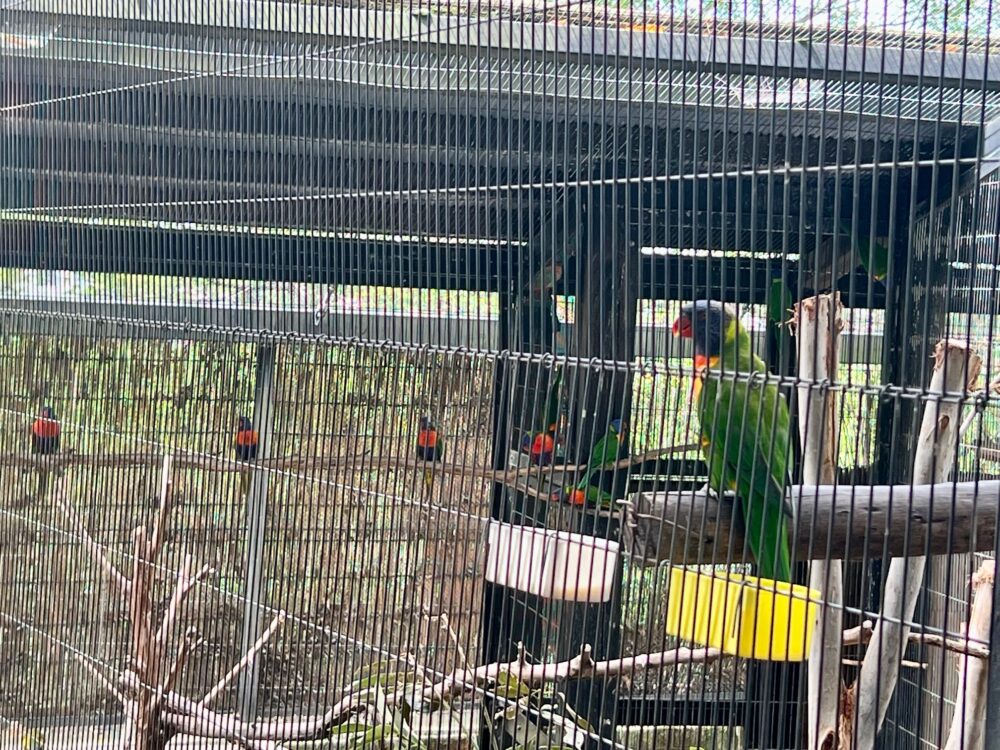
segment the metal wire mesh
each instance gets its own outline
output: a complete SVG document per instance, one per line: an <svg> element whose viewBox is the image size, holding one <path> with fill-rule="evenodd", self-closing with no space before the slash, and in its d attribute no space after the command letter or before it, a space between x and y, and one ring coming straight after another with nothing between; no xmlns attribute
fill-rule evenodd
<svg viewBox="0 0 1000 750"><path fill-rule="evenodd" d="M1000 86L992 3L509 3L505 1L380 4L14 0L0 6L4 142L0 153L0 746L162 748L181 739L253 747L477 746L495 748L992 748L1000 723L1000 669L990 651L1000 458L995 377Z"/></svg>

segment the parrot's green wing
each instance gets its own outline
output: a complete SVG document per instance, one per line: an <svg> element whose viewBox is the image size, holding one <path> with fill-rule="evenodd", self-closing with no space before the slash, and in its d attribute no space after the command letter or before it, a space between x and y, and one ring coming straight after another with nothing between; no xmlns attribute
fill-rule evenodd
<svg viewBox="0 0 1000 750"><path fill-rule="evenodd" d="M866 272L876 280L881 281L885 279L888 269L889 252L887 245L883 239L877 237L873 243L869 242L868 232L859 229L857 238L852 238L852 250L860 261ZM851 228L849 223L840 222L841 229L847 237L851 238Z"/></svg>
<svg viewBox="0 0 1000 750"><path fill-rule="evenodd" d="M609 425L604 435L596 442L591 450L586 471L576 486L581 489L587 487L593 475L601 470L606 466L617 461L619 450L619 437Z"/></svg>
<svg viewBox="0 0 1000 750"><path fill-rule="evenodd" d="M708 377L702 388L699 412L705 457L709 465L710 485L719 493L732 488L740 496L748 542L762 577L787 581L791 579L790 552L786 526L791 510L786 499L789 421L787 405L775 385L757 381L719 379Z"/></svg>
<svg viewBox="0 0 1000 750"><path fill-rule="evenodd" d="M536 432L546 433L551 425L557 425L559 421L561 376L561 370L556 370L551 383L541 418L540 423L536 425Z"/></svg>

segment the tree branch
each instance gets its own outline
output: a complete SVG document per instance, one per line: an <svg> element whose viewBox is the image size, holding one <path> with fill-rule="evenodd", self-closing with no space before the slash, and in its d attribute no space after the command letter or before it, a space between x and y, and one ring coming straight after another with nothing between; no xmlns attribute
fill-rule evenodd
<svg viewBox="0 0 1000 750"><path fill-rule="evenodd" d="M940 634L916 632L911 630L908 641L913 643L939 647L952 652L976 658L989 659L990 650L989 645L985 642L974 640L967 640L947 638ZM874 627L874 622L867 620L860 625L843 631L843 646L865 645L870 641Z"/></svg>
<svg viewBox="0 0 1000 750"><path fill-rule="evenodd" d="M158 558L165 538L167 525L172 502L172 484L171 477L173 460L171 455L167 454L162 457L161 481L158 510L154 523L150 544L150 557L153 561Z"/></svg>
<svg viewBox="0 0 1000 750"><path fill-rule="evenodd" d="M84 547L94 560L104 571L123 596L127 596L131 589L131 583L110 560L105 553L104 548L92 538L86 529L82 520L67 499L66 494L67 479L63 478L60 482L54 498L57 506L69 522L71 529L78 537Z"/></svg>
<svg viewBox="0 0 1000 750"><path fill-rule="evenodd" d="M285 622L287 615L284 611L280 611L272 620L268 627L251 647L236 664L201 700L197 705L203 708L208 707L226 688L254 659L259 651L269 640L281 625Z"/></svg>
<svg viewBox="0 0 1000 750"><path fill-rule="evenodd" d="M579 655L569 660L556 663L528 664L522 658L506 663L495 663L478 667L474 669L459 669L439 682L424 689L423 696L429 699L439 699L464 693L483 682L494 681L501 672L509 674L525 685L532 688L550 682L558 682L581 678L606 678L652 668L672 666L684 663L709 663L722 657L722 652L711 648L688 649L679 648L668 651L634 656L599 662L593 661L589 644L583 646Z"/></svg>
<svg viewBox="0 0 1000 750"><path fill-rule="evenodd" d="M884 554L893 557L964 553L971 551L994 551L1000 496L1000 480L865 486L804 485L791 487L786 496L796 515L790 538L794 559L806 561L818 555L850 560L881 559ZM644 565L656 565L665 561L680 565L739 563L731 551L744 549L743 526L734 520L733 495L720 498L696 490L633 494L625 504L625 522L622 527L625 546L634 561Z"/></svg>
<svg viewBox="0 0 1000 750"><path fill-rule="evenodd" d="M163 645L177 617L180 608L190 592L199 582L213 572L213 568L207 564L203 565L192 577L190 573L192 562L191 555L187 555L178 575L176 585L160 626L155 636L155 640L158 644Z"/></svg>
<svg viewBox="0 0 1000 750"><path fill-rule="evenodd" d="M987 660L964 656L959 659L960 680L957 689L956 706L945 750L983 750L985 743L985 730L987 707L987 695L990 666ZM973 578L975 592L969 618L967 633L969 638L988 639L990 634L995 572L995 560L985 560Z"/></svg>
<svg viewBox="0 0 1000 750"><path fill-rule="evenodd" d="M238 473L253 469L269 471L363 469L410 470L433 469L436 473L468 476L501 483L507 483L534 475L546 474L554 469L568 474L586 471L586 464L541 467L533 466L516 469L502 470L447 461L427 462L412 456L389 456L378 458L364 458L356 455L338 456L294 456L267 458L248 463L224 456L182 454L171 457L173 469L197 469L205 471ZM84 454L77 453L41 456L18 454L0 455L0 467L19 467L50 471L74 466L111 467L147 466L163 462L164 455L151 453L111 454ZM622 459L609 468L625 468L667 455L698 450L697 444L683 444L649 451Z"/></svg>
<svg viewBox="0 0 1000 750"><path fill-rule="evenodd" d="M198 634L197 630L192 627L185 634L184 640L173 663L170 668L162 684L159 688L159 692L164 693L171 692L184 669L191 654L205 642Z"/></svg>

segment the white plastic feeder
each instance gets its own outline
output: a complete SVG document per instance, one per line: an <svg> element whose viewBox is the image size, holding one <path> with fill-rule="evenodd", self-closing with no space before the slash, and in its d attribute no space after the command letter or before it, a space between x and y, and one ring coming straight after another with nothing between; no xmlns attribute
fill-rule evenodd
<svg viewBox="0 0 1000 750"><path fill-rule="evenodd" d="M503 523L491 520L488 529L488 549L486 578L491 582L545 598L567 601L594 603L607 601L611 597L615 569L619 552L619 543L605 539L566 532Z"/></svg>

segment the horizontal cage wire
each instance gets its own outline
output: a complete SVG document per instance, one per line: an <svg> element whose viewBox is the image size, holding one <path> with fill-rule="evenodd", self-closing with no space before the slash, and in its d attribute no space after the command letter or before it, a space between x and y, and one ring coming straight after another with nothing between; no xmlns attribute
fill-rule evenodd
<svg viewBox="0 0 1000 750"><path fill-rule="evenodd" d="M1000 729L1000 670L990 642L1000 623L994 564L1000 503L1000 307L1000 64L993 2L621 2L238 0L9 0L1 3L0 349L0 748L163 750L174 747L753 750L990 750Z"/></svg>

